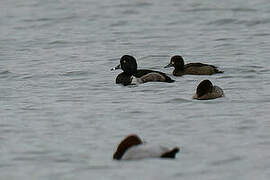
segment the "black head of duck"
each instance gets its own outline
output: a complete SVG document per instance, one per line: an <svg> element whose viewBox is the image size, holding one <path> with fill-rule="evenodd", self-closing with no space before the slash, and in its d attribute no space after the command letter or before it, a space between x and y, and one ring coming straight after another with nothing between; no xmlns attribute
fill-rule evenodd
<svg viewBox="0 0 270 180"><path fill-rule="evenodd" d="M120 64L116 66L117 67L110 69L112 70L121 69L128 75L134 75L137 71L137 64L136 59L132 56L129 55L125 55L120 58Z"/></svg>

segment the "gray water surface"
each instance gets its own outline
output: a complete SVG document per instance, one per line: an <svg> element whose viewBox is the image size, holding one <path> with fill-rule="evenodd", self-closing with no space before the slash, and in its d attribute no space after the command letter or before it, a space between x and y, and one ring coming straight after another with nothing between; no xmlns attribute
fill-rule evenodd
<svg viewBox="0 0 270 180"><path fill-rule="evenodd" d="M126 0L76 0L43 1L31 0L2 0L0 8L0 173L0 179L18 179L22 180L37 179L135 179L199 179L212 180L221 179L254 180L269 179L270 175L270 111L270 68L269 64L270 50L270 5L267 0L211 1L183 0L156 1ZM139 161L118 162L112 160L112 155L121 139L131 133L136 133L148 142L153 142L171 146L177 145L181 149L175 160L146 159ZM168 73L176 82L171 84L152 82L133 87L125 87L115 84L115 78L121 71L110 72L110 68L119 63L119 58L125 54L136 56L139 68L147 68ZM194 76L172 77L172 69L162 69L168 63L171 55L181 54L187 62L200 62L218 65L226 73L210 76ZM226 97L208 101L196 101L191 98L197 86L202 79L210 79L214 84L223 88Z"/></svg>

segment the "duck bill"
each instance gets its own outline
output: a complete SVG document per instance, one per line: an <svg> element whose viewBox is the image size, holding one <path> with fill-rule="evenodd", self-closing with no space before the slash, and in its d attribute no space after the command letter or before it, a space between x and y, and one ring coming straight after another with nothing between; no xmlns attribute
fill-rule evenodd
<svg viewBox="0 0 270 180"><path fill-rule="evenodd" d="M118 70L116 69L121 69L121 64L117 65L116 67L112 68L111 67L111 71Z"/></svg>
<svg viewBox="0 0 270 180"><path fill-rule="evenodd" d="M170 63L167 65L163 67L166 68L173 67L173 65L174 64Z"/></svg>

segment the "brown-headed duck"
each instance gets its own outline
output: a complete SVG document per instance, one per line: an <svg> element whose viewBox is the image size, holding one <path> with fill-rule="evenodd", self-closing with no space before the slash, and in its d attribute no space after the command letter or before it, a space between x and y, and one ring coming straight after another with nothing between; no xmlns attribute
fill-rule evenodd
<svg viewBox="0 0 270 180"><path fill-rule="evenodd" d="M213 99L221 97L225 96L223 91L220 87L216 86L212 86L214 85L208 80L204 80L197 86L196 93L193 97L193 99L204 100Z"/></svg>
<svg viewBox="0 0 270 180"><path fill-rule="evenodd" d="M173 67L175 68L173 72L173 75L176 76L180 76L189 74L190 75L210 75L218 73L223 73L223 71L220 71L216 66L207 64L199 63L192 63L184 64L184 60L183 60L182 56L178 55L174 55L176 56L171 57L170 63L163 68Z"/></svg>

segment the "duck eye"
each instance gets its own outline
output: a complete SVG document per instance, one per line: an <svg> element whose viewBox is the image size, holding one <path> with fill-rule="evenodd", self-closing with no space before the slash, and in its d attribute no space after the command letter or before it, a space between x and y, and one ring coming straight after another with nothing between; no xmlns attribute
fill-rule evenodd
<svg viewBox="0 0 270 180"><path fill-rule="evenodd" d="M124 60L123 63L126 63L126 60Z"/></svg>
<svg viewBox="0 0 270 180"><path fill-rule="evenodd" d="M172 64L174 64L174 61L172 61Z"/></svg>

